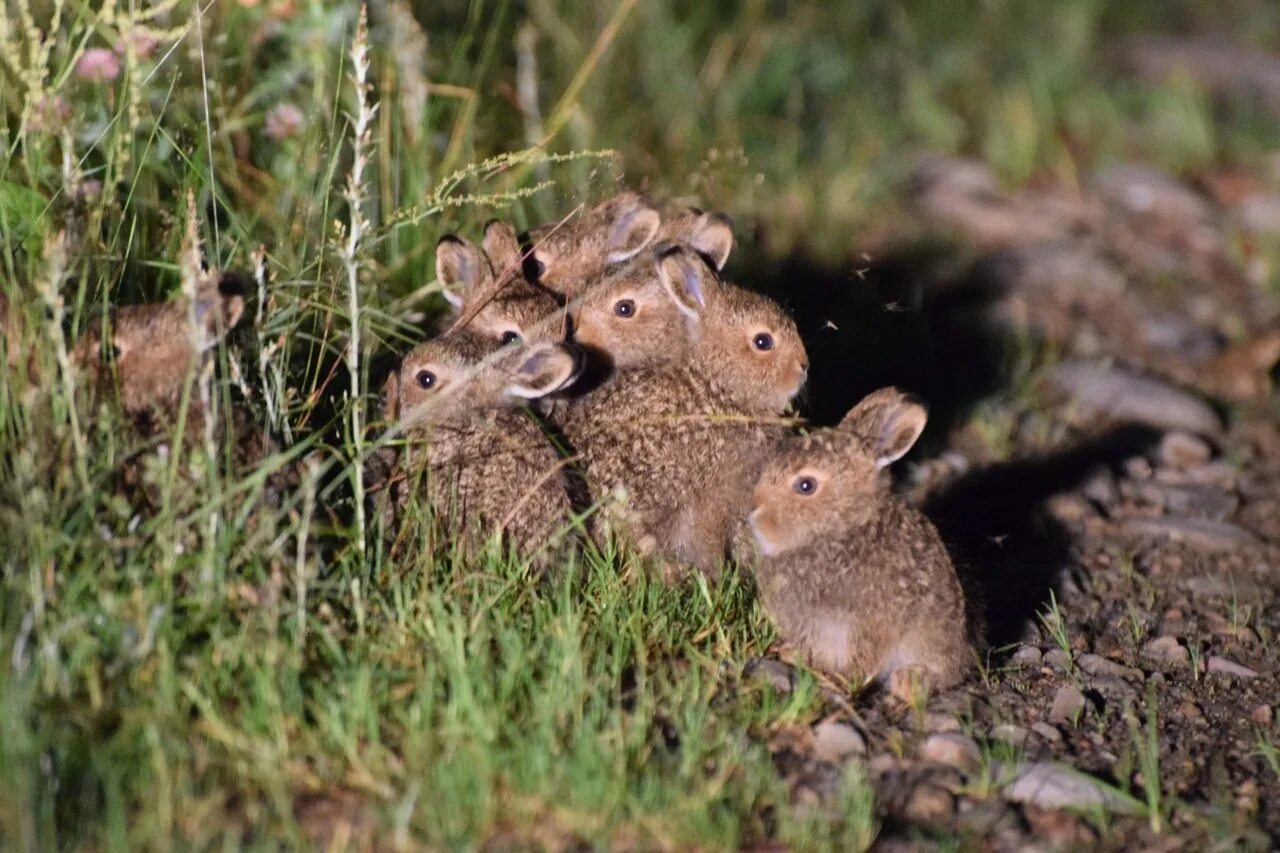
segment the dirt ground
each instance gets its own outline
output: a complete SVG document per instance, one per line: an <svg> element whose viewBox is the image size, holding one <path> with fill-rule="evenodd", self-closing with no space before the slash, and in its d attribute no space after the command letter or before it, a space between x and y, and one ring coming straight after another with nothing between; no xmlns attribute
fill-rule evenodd
<svg viewBox="0 0 1280 853"><path fill-rule="evenodd" d="M1280 256L1266 252L1280 234L1280 197L1244 175L1215 175L1194 186L1142 167L1114 166L1071 188L1048 184L1010 195L978 163L925 160L912 187L919 241L910 250L869 248L862 268L822 272L796 264L764 275L758 286L780 282L813 346L813 388L807 404L815 420L834 420L865 391L890 382L918 392L933 404L931 428L901 486L939 524L993 638L980 671L966 684L909 709L884 696L863 696L848 707L833 694L824 724L774 736L778 767L794 781L796 797L821 810L842 762L859 761L876 785L882 849L976 848L1273 849L1280 841L1280 733L1275 720L1280 694L1280 612L1274 607L1280 580L1280 408L1271 392L1271 375L1280 352L1277 300L1267 286ZM755 670L785 690L793 674L785 664L765 659ZM854 292L846 308L830 309L834 286ZM857 382L846 380L850 363L862 368Z"/></svg>

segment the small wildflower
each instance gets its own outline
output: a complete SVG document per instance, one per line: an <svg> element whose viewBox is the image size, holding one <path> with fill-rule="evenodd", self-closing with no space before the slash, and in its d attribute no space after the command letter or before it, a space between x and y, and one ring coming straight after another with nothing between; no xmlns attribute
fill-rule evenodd
<svg viewBox="0 0 1280 853"><path fill-rule="evenodd" d="M119 59L112 50L105 48L93 48L85 51L76 65L76 73L80 78L92 82L101 82L113 80L119 76L121 69Z"/></svg>
<svg viewBox="0 0 1280 853"><path fill-rule="evenodd" d="M73 192L74 197L79 200L88 200L98 197L102 191L102 181L95 179L90 179L82 182L76 186Z"/></svg>
<svg viewBox="0 0 1280 853"><path fill-rule="evenodd" d="M46 94L33 101L28 122L28 129L34 132L56 132L62 128L71 117L71 108L60 96Z"/></svg>
<svg viewBox="0 0 1280 853"><path fill-rule="evenodd" d="M115 48L117 54L122 55L126 54L131 44L135 58L143 60L148 59L154 54L158 41L151 31L142 27L135 27L120 38L117 42Z"/></svg>
<svg viewBox="0 0 1280 853"><path fill-rule="evenodd" d="M281 103L272 108L267 114L264 125L264 132L270 138L277 141L281 141L292 137L296 135L304 123L304 115L298 107L289 103Z"/></svg>

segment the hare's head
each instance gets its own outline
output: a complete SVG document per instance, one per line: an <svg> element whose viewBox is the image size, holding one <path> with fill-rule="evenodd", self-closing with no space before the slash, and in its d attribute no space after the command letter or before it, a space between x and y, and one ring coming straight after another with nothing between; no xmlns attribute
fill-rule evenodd
<svg viewBox="0 0 1280 853"><path fill-rule="evenodd" d="M516 270L507 275L502 267L496 271L486 254L464 238L450 235L441 239L437 246L436 261L437 277L457 319L462 319L464 331L505 344L526 340L552 340L563 337L557 302L552 295L528 283ZM486 246L491 232L505 231L513 242L514 234L507 225L492 223L486 230ZM518 258L518 244L514 249Z"/></svg>
<svg viewBox="0 0 1280 853"><path fill-rule="evenodd" d="M655 241L660 227L660 214L638 194L626 192L613 197L575 220L539 226L528 233L530 247L524 263L527 276L549 290L568 297L578 296L610 268L634 258Z"/></svg>
<svg viewBox="0 0 1280 853"><path fill-rule="evenodd" d="M732 222L726 214L715 212L704 212L696 208L684 208L663 216L656 241L682 242L701 254L718 272L723 270L734 245Z"/></svg>
<svg viewBox="0 0 1280 853"><path fill-rule="evenodd" d="M155 407L176 405L180 400L193 364L198 354L216 345L234 328L244 314L246 281L243 277L210 271L203 274L193 302L185 298L164 303L127 306L114 311L107 324L110 337L105 347L102 340L103 325L96 323L80 338L73 350L72 361L97 382L105 381L114 376L118 381L120 401L126 413L136 414Z"/></svg>
<svg viewBox="0 0 1280 853"><path fill-rule="evenodd" d="M783 412L806 382L809 361L806 349L794 321L778 304L768 297L728 284L721 284L708 290L708 306L703 323L703 333L696 355L699 366L743 407L762 414Z"/></svg>
<svg viewBox="0 0 1280 853"><path fill-rule="evenodd" d="M874 516L886 487L880 475L884 468L901 457L915 444L927 421L926 407L918 400L893 388L884 388L868 396L850 411L837 427L798 436L766 466L755 487L749 519L757 544L764 555L773 555L864 525Z"/></svg>
<svg viewBox="0 0 1280 853"><path fill-rule="evenodd" d="M634 259L591 288L571 306L575 340L590 351L591 355L616 371L674 363L688 358L701 336L702 316L709 290L717 285L714 273L697 253L677 244L665 244Z"/></svg>
<svg viewBox="0 0 1280 853"><path fill-rule="evenodd" d="M419 345L405 356L399 369L389 377L383 389L383 414L388 421L397 420L404 426L462 419L495 409L512 408L560 390L570 384L581 370L581 358L576 348L564 342L534 341L502 346L473 334L460 333L438 338Z"/></svg>

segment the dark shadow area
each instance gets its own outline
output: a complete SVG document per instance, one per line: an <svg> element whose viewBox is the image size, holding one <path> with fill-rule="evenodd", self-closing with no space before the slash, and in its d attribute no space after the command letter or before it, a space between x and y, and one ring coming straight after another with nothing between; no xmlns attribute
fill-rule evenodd
<svg viewBox="0 0 1280 853"><path fill-rule="evenodd" d="M966 475L926 502L924 510L937 526L951 554L971 602L971 614L979 618L992 649L1018 641L1025 624L1048 603L1050 590L1056 590L1070 561L1071 533L1048 514L1046 504L1051 497L1074 489L1101 467L1116 465L1157 445L1161 433L1148 427L1123 426L1049 456L993 465Z"/></svg>
<svg viewBox="0 0 1280 853"><path fill-rule="evenodd" d="M922 448L928 454L970 411L976 403L1007 386L1014 340L1008 329L991 318L991 308L1002 293L950 246L920 245L872 262L855 259L839 267L821 266L798 256L771 263L748 260L728 277L746 287L770 295L792 312L811 358L809 380L799 406L801 414L820 426L834 424L867 393L891 384L920 396L929 404L930 417Z"/></svg>

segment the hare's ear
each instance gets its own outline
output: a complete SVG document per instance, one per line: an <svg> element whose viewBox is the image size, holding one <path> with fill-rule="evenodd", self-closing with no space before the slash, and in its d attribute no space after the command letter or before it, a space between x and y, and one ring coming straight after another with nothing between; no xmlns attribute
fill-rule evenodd
<svg viewBox="0 0 1280 853"><path fill-rule="evenodd" d="M511 225L494 218L485 225L482 242L483 249L495 274L501 274L511 269L520 270L522 259L522 254L517 233Z"/></svg>
<svg viewBox="0 0 1280 853"><path fill-rule="evenodd" d="M389 422L399 417L399 365L387 376L381 387L380 395L383 420Z"/></svg>
<svg viewBox="0 0 1280 853"><path fill-rule="evenodd" d="M709 260L717 271L723 270L734 245L734 239L731 220L726 214L713 212L700 214L683 237L688 244Z"/></svg>
<svg viewBox="0 0 1280 853"><path fill-rule="evenodd" d="M521 398L534 399L548 395L564 388L577 378L580 371L580 360L575 353L562 345L543 341L521 345L517 355L517 362L506 389L508 395Z"/></svg>
<svg viewBox="0 0 1280 853"><path fill-rule="evenodd" d="M859 438L865 450L874 457L876 468L881 469L904 456L914 445L922 433L927 422L927 408L920 399L893 388L884 388L872 393L857 404L841 421L841 428L853 431Z"/></svg>
<svg viewBox="0 0 1280 853"><path fill-rule="evenodd" d="M436 264L437 277L445 297L455 309L460 309L468 297L475 293L491 276L488 260L478 248L464 238L453 235L446 235L437 243Z"/></svg>
<svg viewBox="0 0 1280 853"><path fill-rule="evenodd" d="M697 255L674 245L659 249L657 260L659 278L668 295L682 312L692 319L699 320L706 303L706 292L710 282L709 270L706 263Z"/></svg>
<svg viewBox="0 0 1280 853"><path fill-rule="evenodd" d="M660 214L636 193L624 193L598 207L595 213L600 214L607 234L607 263L616 264L635 256L655 239L661 223Z"/></svg>
<svg viewBox="0 0 1280 853"><path fill-rule="evenodd" d="M235 327L243 315L245 306L245 283L240 276L211 274L210 280L201 283L197 291L194 304L194 316L196 323L203 327L207 335L206 340L212 344L224 337Z"/></svg>

